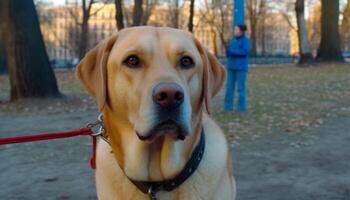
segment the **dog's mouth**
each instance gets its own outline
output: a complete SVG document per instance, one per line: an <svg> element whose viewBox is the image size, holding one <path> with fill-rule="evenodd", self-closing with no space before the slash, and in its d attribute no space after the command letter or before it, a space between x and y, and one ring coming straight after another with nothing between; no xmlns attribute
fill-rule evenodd
<svg viewBox="0 0 350 200"><path fill-rule="evenodd" d="M158 137L167 135L171 137L176 140L184 140L188 134L187 130L179 123L173 120L166 120L164 121L159 123L146 134L145 135L145 136L137 132L136 133L140 140L146 141L152 141Z"/></svg>

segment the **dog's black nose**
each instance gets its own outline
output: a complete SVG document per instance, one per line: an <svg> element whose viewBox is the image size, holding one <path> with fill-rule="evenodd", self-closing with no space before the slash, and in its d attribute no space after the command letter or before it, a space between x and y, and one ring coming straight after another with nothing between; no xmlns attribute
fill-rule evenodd
<svg viewBox="0 0 350 200"><path fill-rule="evenodd" d="M181 86L175 83L160 83L154 87L153 90L153 102L157 104L164 108L170 108L179 106L183 101L184 99L184 94L183 90Z"/></svg>

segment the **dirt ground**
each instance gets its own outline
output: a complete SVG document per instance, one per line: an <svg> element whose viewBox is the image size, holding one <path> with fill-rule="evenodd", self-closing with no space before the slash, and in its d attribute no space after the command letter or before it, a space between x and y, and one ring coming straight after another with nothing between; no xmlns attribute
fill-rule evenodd
<svg viewBox="0 0 350 200"><path fill-rule="evenodd" d="M350 200L350 115L345 115L328 119L319 127L297 135L276 135L269 137L265 137L254 140L242 140L232 144L234 163L234 173L237 181L238 193L237 199L242 200L252 199L267 200ZM96 199L93 173L88 164L90 153L90 138L79 137L70 139L21 144L8 145L0 147L0 199L13 200L52 199ZM89 110L72 113L67 113L14 116L2 116L0 122L1 131L0 137L26 133L65 130L79 127L95 119L97 112ZM27 130L29 124L31 129Z"/></svg>
<svg viewBox="0 0 350 200"><path fill-rule="evenodd" d="M331 119L328 119L322 126L307 132L300 135L279 136L257 140L251 143L241 143L233 148L233 153L235 173L238 187L238 199L243 200L251 199L266 200L350 200L350 115Z"/></svg>

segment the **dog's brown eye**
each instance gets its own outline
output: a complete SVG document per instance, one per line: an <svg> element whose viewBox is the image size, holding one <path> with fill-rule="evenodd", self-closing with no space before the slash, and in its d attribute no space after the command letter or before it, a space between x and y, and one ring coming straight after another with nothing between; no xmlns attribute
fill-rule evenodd
<svg viewBox="0 0 350 200"><path fill-rule="evenodd" d="M129 67L134 68L135 68L139 67L140 63L140 61L138 57L134 55L130 55L132 56L129 56L122 62Z"/></svg>
<svg viewBox="0 0 350 200"><path fill-rule="evenodd" d="M186 69L188 68L192 68L194 66L194 62L191 57L187 56L183 56L180 60L180 63L181 67Z"/></svg>

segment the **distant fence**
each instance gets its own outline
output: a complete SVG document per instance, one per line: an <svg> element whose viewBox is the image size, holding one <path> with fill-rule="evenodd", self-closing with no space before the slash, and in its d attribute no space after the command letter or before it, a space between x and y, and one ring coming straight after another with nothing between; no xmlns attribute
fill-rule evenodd
<svg viewBox="0 0 350 200"><path fill-rule="evenodd" d="M251 56L249 59L249 64L253 65L272 64L283 64L296 63L298 58L297 56L285 55L257 55L255 56ZM222 64L226 64L227 60L227 58L225 57L219 57L219 59Z"/></svg>
<svg viewBox="0 0 350 200"><path fill-rule="evenodd" d="M276 55L278 56L257 56L251 57L249 63L252 64L257 64L255 65L264 64L281 64L296 63L298 59L298 57L296 56L289 56L291 55L284 56L280 56Z"/></svg>
<svg viewBox="0 0 350 200"><path fill-rule="evenodd" d="M299 56L289 55L281 54L283 55L261 55L251 56L249 59L249 64L254 65L261 65L266 64L264 65L275 64L288 64L297 63ZM348 62L350 61L350 51L346 51L342 53L345 60ZM226 57L222 56L220 57L218 57L220 61L222 64L226 64Z"/></svg>

